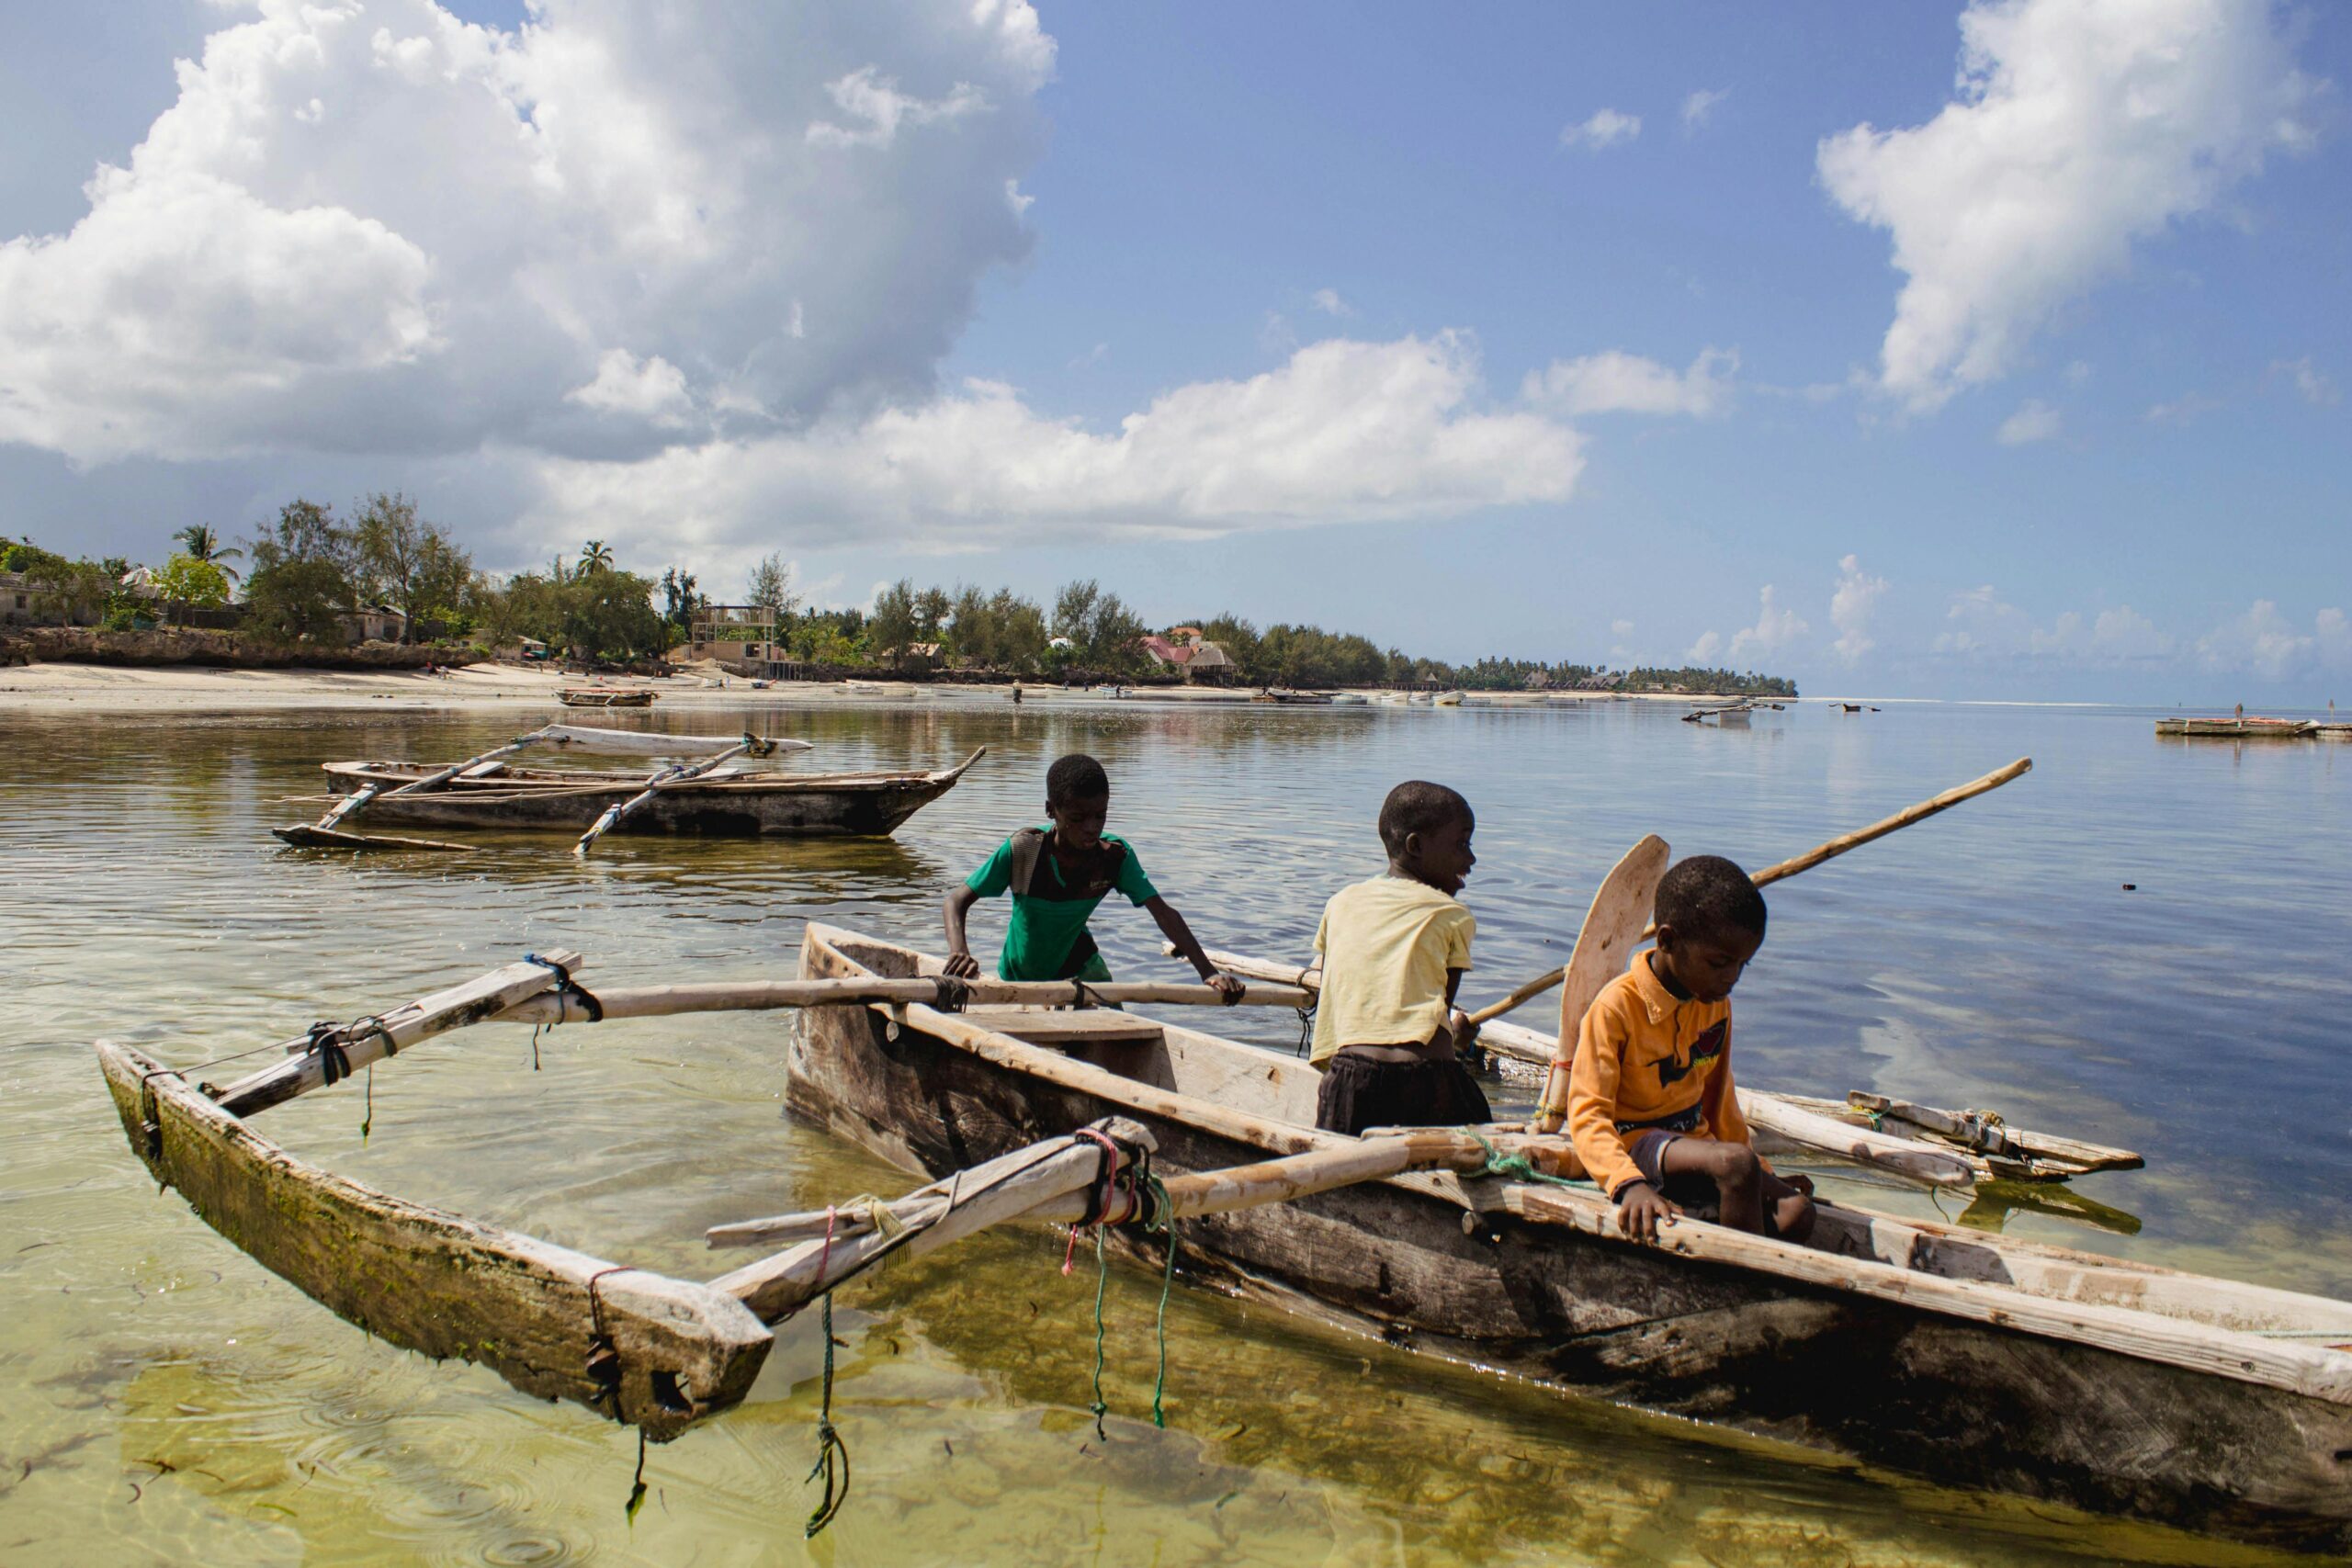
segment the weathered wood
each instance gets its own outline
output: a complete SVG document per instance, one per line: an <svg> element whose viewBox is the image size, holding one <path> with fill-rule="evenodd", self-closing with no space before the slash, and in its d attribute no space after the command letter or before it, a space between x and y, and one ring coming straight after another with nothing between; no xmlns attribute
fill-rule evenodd
<svg viewBox="0 0 2352 1568"><path fill-rule="evenodd" d="M698 1419L739 1403L750 1391L773 1337L740 1303L700 1285L643 1271L384 1194L300 1160L189 1087L179 1075L129 1048L100 1043L96 1054L127 1135L157 1180L177 1190L207 1224L248 1255L370 1336L436 1359L455 1357L491 1368L519 1390L544 1399L568 1399L667 1441Z"/></svg>
<svg viewBox="0 0 2352 1568"><path fill-rule="evenodd" d="M639 794L608 807L572 846L574 857L582 857L600 837L663 792L687 785L751 749L748 739L694 764L675 764L659 771L646 780Z"/></svg>
<svg viewBox="0 0 2352 1568"><path fill-rule="evenodd" d="M993 1224L1017 1218L1058 1194L1081 1190L1099 1180L1106 1159L1121 1169L1126 1162L1091 1141L1069 1136L1019 1149L978 1165L925 1191L939 1193L921 1230L900 1240L876 1228L808 1241L712 1280L709 1290L740 1301L764 1323L775 1324L866 1268L886 1251L902 1247L916 1257ZM1119 1145L1148 1145L1149 1134L1132 1123L1115 1122L1100 1128Z"/></svg>
<svg viewBox="0 0 2352 1568"><path fill-rule="evenodd" d="M340 1027L314 1050L300 1040L289 1046L303 1053L232 1082L218 1098L222 1110L232 1116L246 1117L325 1085L331 1060L341 1078L434 1035L486 1020L557 984L557 974L545 964L526 962L511 964L356 1023ZM578 953L560 949L544 955L548 963L571 970L581 961Z"/></svg>
<svg viewBox="0 0 2352 1568"><path fill-rule="evenodd" d="M549 724L537 733L560 747L576 746L589 750L657 756L706 755L741 743L749 755L763 757L778 751L813 750L812 742L793 739L755 737L747 731L739 738L695 736L650 730L620 730L579 725Z"/></svg>
<svg viewBox="0 0 2352 1568"><path fill-rule="evenodd" d="M1693 1419L1692 1434L1726 1427L1935 1480L2304 1550L2352 1551L2352 1406L2079 1342L1546 1224L1511 1221L1462 1228L1478 1208L1468 1190L1519 1185L1440 1172L1409 1173L1187 1224L1182 1259L1186 1276L1306 1320L1534 1382ZM922 1010L910 1008L895 1033L874 1010L809 1011L789 1050L788 1104L897 1165L937 1174L1113 1113L1134 1116L1159 1141L1154 1168L1171 1178L1334 1144L1311 1129L1313 1075L1293 1061L1168 1023L1165 1047L1129 1059L1126 1078L1012 1043L929 1033ZM2209 1311L2291 1337L2352 1326L2352 1307L1963 1229L1877 1217L1828 1206L1815 1234L1823 1257L1868 1256L2019 1296L2065 1297L2195 1322ZM804 975L911 974L936 961L896 946L812 923L802 953ZM1158 1268L1155 1242L1128 1243Z"/></svg>
<svg viewBox="0 0 2352 1568"><path fill-rule="evenodd" d="M888 835L921 807L950 790L987 749L980 747L952 769L820 774L723 770L659 795L616 830L631 833L682 833L738 836ZM371 808L374 819L396 826L565 830L578 835L608 807L642 793L643 775L576 770L506 768L493 776L455 779L444 787L419 795L380 797ZM390 788L431 771L403 762L342 761L322 764L331 788L341 793L379 784Z"/></svg>
<svg viewBox="0 0 2352 1568"><path fill-rule="evenodd" d="M1808 1150L1825 1153L1936 1187L1969 1187L1985 1174L1981 1165L1957 1153L1867 1128L1855 1126L1808 1111L1768 1093L1740 1089L1736 1090L1742 1113L1755 1128L1768 1130Z"/></svg>
<svg viewBox="0 0 2352 1568"><path fill-rule="evenodd" d="M1952 1279L1879 1261L1836 1257L1804 1247L1684 1217L1664 1222L1657 1246L1669 1253L1903 1303L1906 1306L2117 1352L2140 1359L2288 1391L2338 1405L2352 1405L2352 1356L2326 1345L2261 1337L2106 1304L2053 1302L2014 1288ZM1617 1206L1596 1195L1518 1185L1508 1190L1509 1208L1521 1219L1572 1227L1591 1235L1626 1241Z"/></svg>
<svg viewBox="0 0 2352 1568"><path fill-rule="evenodd" d="M322 830L333 829L346 818L364 807L380 794L379 786L371 786L341 798L320 818L315 827Z"/></svg>
<svg viewBox="0 0 2352 1568"><path fill-rule="evenodd" d="M1571 1068L1583 1017L1601 990L1625 970L1634 947L1649 923L1658 884L1670 861L1670 849L1665 840L1650 834L1627 852L1596 890L1563 975L1556 1044L1532 1125L1539 1133L1557 1132L1568 1114Z"/></svg>
<svg viewBox="0 0 2352 1568"><path fill-rule="evenodd" d="M718 982L595 989L605 1020L858 1004L933 1003L941 999L942 987L933 979L884 980ZM958 982L969 1002L1032 1008L1072 1007L1078 1018L1114 1017L1096 1009L1143 1003L1186 1006L1258 1006L1296 1009L1307 1004L1307 995L1292 987L1261 987L1247 988L1237 1001L1205 985L1154 982L1011 982L983 978ZM588 1005L575 996L545 993L494 1014L494 1021L545 1024L588 1021ZM1117 1032L1140 1037L1157 1029L1146 1021L1124 1020L1111 1026ZM1018 1020L1052 1032L1054 1015L1030 1013ZM1008 1015L995 1014L998 1021L1015 1021Z"/></svg>
<svg viewBox="0 0 2352 1568"><path fill-rule="evenodd" d="M482 765L529 748L548 738L545 728L517 737L512 741L413 781L401 784L388 792L390 796L401 797L422 794L435 789Z"/></svg>
<svg viewBox="0 0 2352 1568"><path fill-rule="evenodd" d="M1897 1118L1964 1144L1985 1154L2020 1161L2054 1160L2075 1168L2077 1172L2143 1168L2145 1157L2135 1152L2008 1126L2004 1122L1987 1120L1983 1112L1957 1112L1858 1090L1848 1093L1848 1103L1860 1111Z"/></svg>
<svg viewBox="0 0 2352 1568"><path fill-rule="evenodd" d="M426 851L447 852L463 850L465 846L447 841L382 834L359 834L308 824L299 824L272 829L273 835L290 847L382 851Z"/></svg>

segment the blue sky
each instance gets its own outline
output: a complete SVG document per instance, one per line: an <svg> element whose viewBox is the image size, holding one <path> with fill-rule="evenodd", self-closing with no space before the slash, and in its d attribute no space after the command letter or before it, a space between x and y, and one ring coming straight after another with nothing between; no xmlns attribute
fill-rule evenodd
<svg viewBox="0 0 2352 1568"><path fill-rule="evenodd" d="M1986 6L1276 7L685 8L657 28L613 0L549 0L526 34L517 7L359 0L324 25L289 6L160 6L116 17L13 5L0 96L0 531L149 557L187 519L245 532L286 497L403 485L499 568L599 534L641 568L685 560L722 591L770 548L834 603L902 572L1023 588L1095 575L1159 621L1219 611L1345 626L1422 652L1739 663L1796 674L1807 688L1922 695L2312 702L2352 692L2346 439L2352 220L2342 149L2352 21L2339 7L2219 0L2019 0ZM81 187L101 162L129 172L95 204Z"/></svg>

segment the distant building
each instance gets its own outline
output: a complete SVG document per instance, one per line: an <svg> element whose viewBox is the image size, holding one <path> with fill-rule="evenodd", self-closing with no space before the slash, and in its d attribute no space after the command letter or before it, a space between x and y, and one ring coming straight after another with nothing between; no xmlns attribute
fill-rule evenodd
<svg viewBox="0 0 2352 1568"><path fill-rule="evenodd" d="M1139 648L1160 667L1182 672L1188 682L1204 681L1214 683L1230 678L1236 667L1232 660L1219 645L1205 640L1198 627L1177 627L1167 636L1148 635L1137 640ZM1172 639L1181 637L1186 639L1181 642Z"/></svg>
<svg viewBox="0 0 2352 1568"><path fill-rule="evenodd" d="M760 679L778 678L790 661L788 652L778 639L779 623L775 612L766 606L752 604L704 605L689 623L689 641L670 657L694 661L715 660L736 673Z"/></svg>
<svg viewBox="0 0 2352 1568"><path fill-rule="evenodd" d="M395 606L379 604L336 611L336 618L347 643L355 645L369 641L400 642L405 638L407 616Z"/></svg>

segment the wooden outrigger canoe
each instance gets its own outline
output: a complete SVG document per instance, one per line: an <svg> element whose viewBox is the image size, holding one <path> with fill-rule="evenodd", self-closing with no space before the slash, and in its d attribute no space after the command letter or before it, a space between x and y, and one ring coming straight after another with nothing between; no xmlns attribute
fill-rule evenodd
<svg viewBox="0 0 2352 1568"><path fill-rule="evenodd" d="M648 707L657 699L658 694L650 688L562 688L559 693L560 701L566 706L606 708Z"/></svg>
<svg viewBox="0 0 2352 1568"><path fill-rule="evenodd" d="M954 767L937 770L815 774L752 771L717 773L664 789L615 829L619 832L753 836L888 835L921 807L947 792L986 750L981 747ZM375 785L380 792L367 809L371 821L393 826L583 831L608 808L636 797L647 787L643 774L505 767L470 771L431 791L402 795L394 791L436 772L430 764L388 761L343 761L322 764L333 794L343 796Z"/></svg>
<svg viewBox="0 0 2352 1568"><path fill-rule="evenodd" d="M1187 1224L1182 1258L1215 1285L1404 1348L1951 1483L2301 1550L2352 1551L2352 1304L1838 1205L1825 1205L1812 1244L1804 1247L1681 1220L1654 1247L1623 1240L1611 1204L1594 1190L1527 1180L1423 1171ZM1306 1063L1135 1015L979 1010L955 1014L919 1005L811 1010L789 1052L789 1106L901 1168L936 1176L1114 1114L1148 1128L1164 1170L1197 1172L1356 1143L1312 1128L1317 1074ZM811 923L801 953L804 978L933 976L939 963L908 948ZM1544 1139L1515 1142L1540 1159Z"/></svg>
<svg viewBox="0 0 2352 1568"><path fill-rule="evenodd" d="M2249 739L2291 739L2307 738L2317 734L2322 727L2311 721L2255 716L2245 718L2188 718L2157 719L2154 731L2159 738Z"/></svg>

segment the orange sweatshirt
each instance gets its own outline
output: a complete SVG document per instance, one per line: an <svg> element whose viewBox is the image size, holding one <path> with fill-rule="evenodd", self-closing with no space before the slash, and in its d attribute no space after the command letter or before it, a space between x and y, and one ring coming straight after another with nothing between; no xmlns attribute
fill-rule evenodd
<svg viewBox="0 0 2352 1568"><path fill-rule="evenodd" d="M1578 1158L1590 1177L1611 1195L1641 1175L1628 1151L1628 1139L1647 1123L1671 1123L1667 1129L1716 1141L1748 1145L1752 1137L1737 1106L1729 1058L1731 1004L1677 1000L1652 970L1647 950L1635 953L1628 971L1604 987L1582 1020L1570 1080L1568 1126Z"/></svg>

